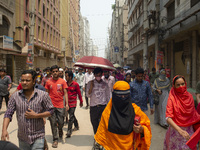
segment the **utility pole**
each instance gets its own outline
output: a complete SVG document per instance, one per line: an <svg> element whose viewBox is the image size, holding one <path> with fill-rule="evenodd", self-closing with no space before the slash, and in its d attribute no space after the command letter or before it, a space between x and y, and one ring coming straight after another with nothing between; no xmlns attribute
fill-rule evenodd
<svg viewBox="0 0 200 150"><path fill-rule="evenodd" d="M29 65L29 69L33 69L34 67L34 35L35 21L35 0L32 0L31 3L31 14L30 15L31 19L31 23L30 28L31 28L30 37L30 44L32 44L32 52L31 53L32 65Z"/></svg>
<svg viewBox="0 0 200 150"><path fill-rule="evenodd" d="M156 0L156 30L157 30L155 38L155 67L157 71L159 68L157 62L157 58L158 54L157 56L160 47L159 46L159 32L160 20L159 16L160 18L160 0Z"/></svg>
<svg viewBox="0 0 200 150"><path fill-rule="evenodd" d="M143 66L144 70L147 70L148 68L148 35L147 31L145 31L144 36L144 40L143 44L144 42L143 47L144 45L143 50ZM142 1L145 3L143 3L144 7L144 23L147 23L147 1L146 0Z"/></svg>

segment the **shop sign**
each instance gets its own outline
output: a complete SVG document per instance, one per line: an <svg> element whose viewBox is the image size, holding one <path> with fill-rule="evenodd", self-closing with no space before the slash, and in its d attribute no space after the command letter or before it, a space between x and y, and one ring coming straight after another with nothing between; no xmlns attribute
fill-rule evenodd
<svg viewBox="0 0 200 150"><path fill-rule="evenodd" d="M3 49L12 50L13 50L13 38L3 35Z"/></svg>
<svg viewBox="0 0 200 150"><path fill-rule="evenodd" d="M27 59L26 63L30 65L33 65L33 60L34 54L32 52L33 44L29 43L28 44L28 48Z"/></svg>
<svg viewBox="0 0 200 150"><path fill-rule="evenodd" d="M157 64L163 64L163 60L164 56L163 51L157 51Z"/></svg>

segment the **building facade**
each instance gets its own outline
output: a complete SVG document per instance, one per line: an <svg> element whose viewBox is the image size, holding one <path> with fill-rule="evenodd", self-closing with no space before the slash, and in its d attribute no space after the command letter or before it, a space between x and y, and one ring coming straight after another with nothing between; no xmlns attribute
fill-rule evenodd
<svg viewBox="0 0 200 150"><path fill-rule="evenodd" d="M72 49L71 53L73 61L74 62L76 62L80 57L79 55L75 55L76 50L77 51L81 51L78 49L80 48L79 41L79 31L80 25L79 27L80 15L79 17L80 13L80 0L69 0L69 17L70 33L70 37L69 41L71 49Z"/></svg>
<svg viewBox="0 0 200 150"><path fill-rule="evenodd" d="M19 56L21 52L21 48L18 45L14 39L13 41L13 36L15 35L16 29L16 21L15 23L16 14L15 12L16 8L15 8L18 4L18 3L12 0L3 0L5 1L0 1L0 68L3 68L7 70L7 74L11 76L12 80L14 80L15 81L18 70L17 66L20 65L19 59L18 58L18 54Z"/></svg>
<svg viewBox="0 0 200 150"><path fill-rule="evenodd" d="M199 66L200 64L199 60L200 52L200 40L200 0L153 0L149 1L139 0L128 0L127 2L129 11L128 14L129 38L128 63L134 68L139 67L149 68L149 71L153 66L158 70L160 66L166 67L166 65L169 65L171 72L172 77L178 74L185 76L189 87L195 88L197 82L200 78Z"/></svg>

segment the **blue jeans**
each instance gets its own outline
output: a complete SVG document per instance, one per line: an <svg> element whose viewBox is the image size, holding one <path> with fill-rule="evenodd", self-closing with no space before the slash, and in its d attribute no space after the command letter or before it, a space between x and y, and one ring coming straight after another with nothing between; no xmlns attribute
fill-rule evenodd
<svg viewBox="0 0 200 150"><path fill-rule="evenodd" d="M37 139L33 144L29 144L23 141L19 140L19 148L22 150L43 150L44 148L44 138L42 139Z"/></svg>

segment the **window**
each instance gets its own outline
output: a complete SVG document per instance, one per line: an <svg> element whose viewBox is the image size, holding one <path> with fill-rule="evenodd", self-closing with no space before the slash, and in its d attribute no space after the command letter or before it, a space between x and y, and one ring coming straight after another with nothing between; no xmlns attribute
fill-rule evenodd
<svg viewBox="0 0 200 150"><path fill-rule="evenodd" d="M45 17L45 4L43 2L43 17Z"/></svg>
<svg viewBox="0 0 200 150"><path fill-rule="evenodd" d="M41 7L40 9L41 5L41 1L39 0L38 0L38 12L41 13Z"/></svg>
<svg viewBox="0 0 200 150"><path fill-rule="evenodd" d="M41 36L40 27L39 25L38 28L38 39L42 39L39 37Z"/></svg>
<svg viewBox="0 0 200 150"><path fill-rule="evenodd" d="M4 35L8 36L9 30L9 21L8 23L7 19L4 18L4 15L3 17L3 23L4 24L0 25L0 29L1 33L0 31L0 36Z"/></svg>
<svg viewBox="0 0 200 150"><path fill-rule="evenodd" d="M29 29L27 27L25 30L25 43L29 43Z"/></svg>
<svg viewBox="0 0 200 150"><path fill-rule="evenodd" d="M55 14L53 17L53 25L55 25Z"/></svg>
<svg viewBox="0 0 200 150"><path fill-rule="evenodd" d="M172 2L167 8L167 21L168 23L172 21L175 17L175 2Z"/></svg>
<svg viewBox="0 0 200 150"><path fill-rule="evenodd" d="M177 8L180 4L180 0L177 0Z"/></svg>
<svg viewBox="0 0 200 150"><path fill-rule="evenodd" d="M198 3L199 1L200 3L200 0L191 0L191 7L192 7Z"/></svg>
<svg viewBox="0 0 200 150"><path fill-rule="evenodd" d="M26 0L26 5L25 3L26 8L26 12L30 11L29 10L29 6L28 3L29 5L29 0Z"/></svg>

